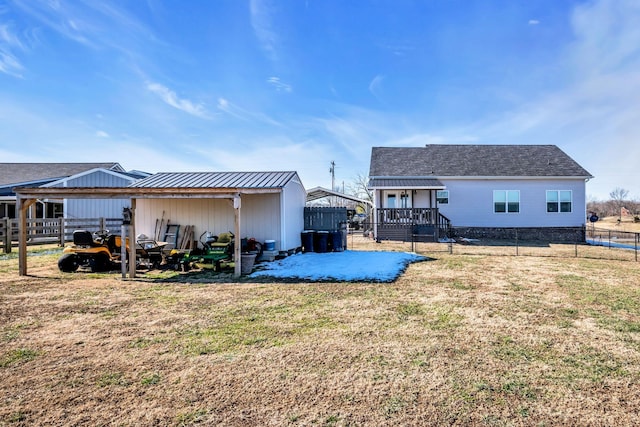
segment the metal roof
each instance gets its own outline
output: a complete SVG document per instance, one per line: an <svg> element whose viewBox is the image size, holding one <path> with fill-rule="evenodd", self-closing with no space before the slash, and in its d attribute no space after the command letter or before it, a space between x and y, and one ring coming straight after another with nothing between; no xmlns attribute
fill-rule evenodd
<svg viewBox="0 0 640 427"><path fill-rule="evenodd" d="M451 177L555 177L592 178L591 174L555 145L453 145L434 144L423 147L372 147L369 177L373 178L410 177L432 177L436 178Z"/></svg>
<svg viewBox="0 0 640 427"><path fill-rule="evenodd" d="M442 189L446 188L444 184L437 179L421 178L374 178L369 180L368 187L371 188L379 188L383 187L402 188L407 189L411 188L432 189Z"/></svg>
<svg viewBox="0 0 640 427"><path fill-rule="evenodd" d="M288 171L290 172L161 172L135 182L129 185L130 188L209 188L232 189L272 189L283 188L289 181L298 176L296 172Z"/></svg>
<svg viewBox="0 0 640 427"><path fill-rule="evenodd" d="M358 197L339 192L330 190L322 187L315 187L315 188L308 190L306 200L308 202L331 196L339 197L344 199L353 201L359 203L373 205L373 203L367 200L359 198Z"/></svg>

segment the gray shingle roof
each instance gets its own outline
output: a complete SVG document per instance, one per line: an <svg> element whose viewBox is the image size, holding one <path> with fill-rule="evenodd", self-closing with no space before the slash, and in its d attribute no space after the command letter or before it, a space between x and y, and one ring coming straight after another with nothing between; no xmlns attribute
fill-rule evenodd
<svg viewBox="0 0 640 427"><path fill-rule="evenodd" d="M253 189L282 188L292 179L297 176L297 172L161 172L133 183L128 187L155 188L196 188Z"/></svg>
<svg viewBox="0 0 640 427"><path fill-rule="evenodd" d="M372 151L369 176L374 177L541 177L577 177L588 178L592 175L555 145L428 145L424 147L373 147Z"/></svg>
<svg viewBox="0 0 640 427"><path fill-rule="evenodd" d="M8 186L12 184L18 184L34 182L51 181L63 178L96 168L110 169L122 172L124 170L117 162L107 162L103 163L0 163L0 186Z"/></svg>

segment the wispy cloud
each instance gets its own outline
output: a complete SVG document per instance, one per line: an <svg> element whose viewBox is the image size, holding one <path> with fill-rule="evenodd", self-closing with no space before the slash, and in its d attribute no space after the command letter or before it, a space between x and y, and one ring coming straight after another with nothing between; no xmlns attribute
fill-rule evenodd
<svg viewBox="0 0 640 427"><path fill-rule="evenodd" d="M625 180L640 181L640 174L635 163L620 161L622 154L627 158L640 158L640 112L637 107L637 101L640 97L640 25L640 9L634 0L598 0L578 5L569 17L575 40L564 50L564 60L556 64L557 72L571 77L566 85L539 94L510 111L486 121L475 123L468 128L469 133L478 135L482 143L553 143L570 152L572 156L597 178L588 183L589 190L604 196Z"/></svg>
<svg viewBox="0 0 640 427"><path fill-rule="evenodd" d="M529 25L536 25L540 24L540 21L536 19L530 19L528 22Z"/></svg>
<svg viewBox="0 0 640 427"><path fill-rule="evenodd" d="M14 50L25 50L24 46L22 42L11 28L6 24L0 25L0 72L16 77L22 78L22 72L24 68L14 53Z"/></svg>
<svg viewBox="0 0 640 427"><path fill-rule="evenodd" d="M98 130L95 135L100 138L109 138L109 134L106 132L102 130Z"/></svg>
<svg viewBox="0 0 640 427"><path fill-rule="evenodd" d="M159 83L147 83L147 89L157 95L167 104L177 109L194 116L205 119L209 119L210 118L203 104L196 104L189 100L179 98L175 92L160 84Z"/></svg>
<svg viewBox="0 0 640 427"><path fill-rule="evenodd" d="M382 84L385 77L386 76L380 75L376 75L371 81L368 87L368 88L371 94L379 100L381 100L381 96Z"/></svg>
<svg viewBox="0 0 640 427"><path fill-rule="evenodd" d="M40 27L48 31L52 31L69 40L94 50L113 49L130 58L138 59L143 56L150 43L161 43L151 30L134 16L126 11L108 2L78 2L13 0L11 5L38 22ZM28 34L34 32L33 28L25 28L23 33Z"/></svg>
<svg viewBox="0 0 640 427"><path fill-rule="evenodd" d="M251 24L257 39L262 49L270 60L275 61L278 59L278 48L280 41L279 36L275 29L273 21L274 7L269 0L250 0L250 14Z"/></svg>
<svg viewBox="0 0 640 427"><path fill-rule="evenodd" d="M282 82L279 77L269 77L266 81L278 91L288 92L292 92L292 86L288 84Z"/></svg>
<svg viewBox="0 0 640 427"><path fill-rule="evenodd" d="M228 100L222 97L218 99L217 108L227 114L241 120L249 122L259 122L275 126L282 126L282 124L262 113L252 112L232 103Z"/></svg>

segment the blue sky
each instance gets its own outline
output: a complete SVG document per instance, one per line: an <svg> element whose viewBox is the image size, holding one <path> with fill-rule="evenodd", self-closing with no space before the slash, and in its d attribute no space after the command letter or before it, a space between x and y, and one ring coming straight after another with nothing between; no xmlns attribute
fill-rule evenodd
<svg viewBox="0 0 640 427"><path fill-rule="evenodd" d="M626 188L632 198L640 198L640 3L636 0L415 0L249 0L149 0L95 1L69 0L0 0L0 162L62 162L117 161L126 168L155 172L164 171L297 170L306 188L331 185L330 162L336 161L336 185L349 185L357 175L367 175L371 146L420 146L430 143L517 144L556 144L596 177L586 185L590 199L606 199L614 187Z"/></svg>

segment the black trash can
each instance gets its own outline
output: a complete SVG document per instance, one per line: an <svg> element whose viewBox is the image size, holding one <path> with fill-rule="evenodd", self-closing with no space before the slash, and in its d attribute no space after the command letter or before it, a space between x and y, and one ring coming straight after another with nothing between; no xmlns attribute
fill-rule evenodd
<svg viewBox="0 0 640 427"><path fill-rule="evenodd" d="M330 243L329 245L331 250L336 252L338 251L342 251L343 249L342 238L342 232L340 231L331 231L330 234Z"/></svg>
<svg viewBox="0 0 640 427"><path fill-rule="evenodd" d="M330 233L327 231L317 231L315 234L314 246L315 252L323 253L328 251L329 235Z"/></svg>
<svg viewBox="0 0 640 427"><path fill-rule="evenodd" d="M313 252L314 250L314 245L315 231L311 230L305 230L301 232L301 237L302 251L305 252Z"/></svg>

